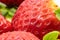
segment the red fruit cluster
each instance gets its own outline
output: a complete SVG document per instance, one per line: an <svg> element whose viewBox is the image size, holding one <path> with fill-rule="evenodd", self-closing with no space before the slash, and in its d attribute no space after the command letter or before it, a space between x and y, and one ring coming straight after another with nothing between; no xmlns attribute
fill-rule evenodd
<svg viewBox="0 0 60 40"><path fill-rule="evenodd" d="M0 34L8 31L12 31L11 23L6 20L1 14L0 17Z"/></svg>
<svg viewBox="0 0 60 40"><path fill-rule="evenodd" d="M21 3L25 0L0 0L0 2L2 2L8 5L9 7L14 6L19 6L20 4Z"/></svg>
<svg viewBox="0 0 60 40"><path fill-rule="evenodd" d="M0 17L0 40L41 40L39 39L34 35L32 33L21 31L15 31L14 32L12 27L10 22L8 22L1 14ZM11 32L8 31L13 31Z"/></svg>
<svg viewBox="0 0 60 40"><path fill-rule="evenodd" d="M0 40L41 40L39 39L32 34L28 32L20 31L13 31L15 32L10 32L4 33L1 35L0 36Z"/></svg>
<svg viewBox="0 0 60 40"><path fill-rule="evenodd" d="M54 12L53 8L51 7L51 5L50 5L50 0L25 0L25 1L23 1L23 3L18 7L18 9L17 9L16 14L14 16L12 20L12 24L11 24L5 20L5 18L1 16L0 16L0 30L1 30L1 34L2 32L6 32L6 31L14 30L15 32L8 32L8 33L4 33L4 34L0 35L0 40L4 39L4 40L7 39L7 40L39 40L38 38L37 38L34 35L35 35L40 38L40 40L42 40L43 37L47 33L52 31L60 31L60 21L56 18L56 14ZM20 4L19 0L16 0L14 1L12 0L12 1L6 1L6 0L3 1L3 0L1 0L2 2L7 3L8 6L9 4L16 5ZM27 32L30 32L33 33L33 34L31 34ZM26 31L26 32L22 32L22 31ZM22 2L21 0L20 1ZM15 1L17 1L15 2ZM33 34L35 34L33 35ZM6 35L6 36L5 36Z"/></svg>
<svg viewBox="0 0 60 40"><path fill-rule="evenodd" d="M34 34L40 38L41 40L43 36L43 35L51 31L57 30L60 31L60 23L56 17L52 9L49 4L50 0L37 0L39 1L35 0L25 0L19 7L17 11L16 12L16 13L13 18L12 23L13 28L14 26L14 30L18 30L22 31L20 30L24 31L28 31Z"/></svg>

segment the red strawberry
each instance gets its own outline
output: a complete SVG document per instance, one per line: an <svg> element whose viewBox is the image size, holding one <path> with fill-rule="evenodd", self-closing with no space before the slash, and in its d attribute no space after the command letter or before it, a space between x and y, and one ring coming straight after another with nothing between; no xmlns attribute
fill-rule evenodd
<svg viewBox="0 0 60 40"><path fill-rule="evenodd" d="M19 6L20 4L23 0L0 0L0 2L2 2L8 5L9 6Z"/></svg>
<svg viewBox="0 0 60 40"><path fill-rule="evenodd" d="M54 11L56 10L53 8L55 6L50 4L52 3L50 1L52 0L37 0L39 1L35 0L26 0L21 4L16 12L16 13L13 18L12 23L13 28L14 26L14 30L18 30L27 31L31 32L37 36L41 39L42 39L43 35L51 31L57 30L60 31L60 23L58 19L57 19Z"/></svg>
<svg viewBox="0 0 60 40"><path fill-rule="evenodd" d="M28 32L18 31L13 31L15 32L10 32L4 33L0 35L0 40L41 40L39 39L32 34Z"/></svg>
<svg viewBox="0 0 60 40"><path fill-rule="evenodd" d="M12 31L11 23L6 20L1 14L0 16L0 34L4 32L11 31Z"/></svg>

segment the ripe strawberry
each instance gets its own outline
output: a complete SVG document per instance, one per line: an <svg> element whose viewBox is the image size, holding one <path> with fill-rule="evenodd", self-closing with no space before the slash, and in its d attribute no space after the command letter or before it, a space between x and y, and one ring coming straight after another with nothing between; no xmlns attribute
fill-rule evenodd
<svg viewBox="0 0 60 40"><path fill-rule="evenodd" d="M0 16L0 34L4 32L11 31L12 31L11 23L6 20L1 14Z"/></svg>
<svg viewBox="0 0 60 40"><path fill-rule="evenodd" d="M9 6L19 6L20 4L23 0L0 0L0 2L2 2L8 5Z"/></svg>
<svg viewBox="0 0 60 40"><path fill-rule="evenodd" d="M42 39L43 35L51 31L57 30L60 31L60 21L58 20L54 11L56 10L57 6L54 4L51 5L51 3L54 3L50 0L37 0L39 1L35 0L25 0L19 7L17 11L16 12L16 13L13 18L12 21L12 25L14 28L14 30L18 30L27 31L31 32L37 36L41 39Z"/></svg>
<svg viewBox="0 0 60 40"><path fill-rule="evenodd" d="M0 40L3 40L1 39L6 40L41 40L39 39L32 34L28 32L20 31L13 31L15 32L10 32L4 33L0 35Z"/></svg>

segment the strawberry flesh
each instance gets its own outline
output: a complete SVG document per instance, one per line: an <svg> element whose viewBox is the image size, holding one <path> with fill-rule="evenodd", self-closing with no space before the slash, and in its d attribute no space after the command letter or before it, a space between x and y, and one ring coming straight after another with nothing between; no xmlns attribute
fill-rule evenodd
<svg viewBox="0 0 60 40"><path fill-rule="evenodd" d="M60 24L59 26L60 22L56 17L55 14L49 4L49 1L51 0L37 0L39 1L35 0L25 0L19 7L17 11L16 12L16 13L13 18L12 21L12 26L14 27L14 31L15 30L28 31L34 34L42 40L42 37L47 33L51 31L58 30L56 31L60 31Z"/></svg>
<svg viewBox="0 0 60 40"><path fill-rule="evenodd" d="M36 37L36 36L29 32L19 31L12 31L14 32L9 32L1 34L0 36L0 40L3 40L1 39L6 40L41 40Z"/></svg>
<svg viewBox="0 0 60 40"><path fill-rule="evenodd" d="M1 14L0 17L0 34L8 31L12 31L13 28L12 27L10 22L5 19Z"/></svg>

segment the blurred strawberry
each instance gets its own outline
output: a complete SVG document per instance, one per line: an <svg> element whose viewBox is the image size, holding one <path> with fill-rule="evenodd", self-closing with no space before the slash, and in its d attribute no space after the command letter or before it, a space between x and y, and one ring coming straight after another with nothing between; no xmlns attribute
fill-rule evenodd
<svg viewBox="0 0 60 40"><path fill-rule="evenodd" d="M9 32L1 34L0 36L0 40L3 40L1 39L6 40L41 40L36 37L36 36L29 32L19 31L12 31L14 32Z"/></svg>
<svg viewBox="0 0 60 40"><path fill-rule="evenodd" d="M19 7L17 11L16 12L16 13L13 18L12 21L12 25L14 28L14 30L18 30L27 31L31 32L37 36L41 39L42 39L43 35L51 31L57 30L60 31L60 20L59 22L60 15L58 14L60 14L58 10L60 9L56 9L57 7L57 5L53 4L52 0L37 0L39 1L35 0L25 0Z"/></svg>
<svg viewBox="0 0 60 40"><path fill-rule="evenodd" d="M19 6L20 4L23 0L0 0L0 2L4 3L11 7L12 6Z"/></svg>
<svg viewBox="0 0 60 40"><path fill-rule="evenodd" d="M6 20L1 14L0 17L0 34L8 31L12 31L11 23Z"/></svg>

